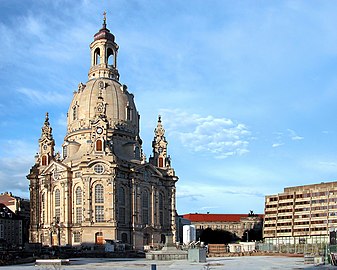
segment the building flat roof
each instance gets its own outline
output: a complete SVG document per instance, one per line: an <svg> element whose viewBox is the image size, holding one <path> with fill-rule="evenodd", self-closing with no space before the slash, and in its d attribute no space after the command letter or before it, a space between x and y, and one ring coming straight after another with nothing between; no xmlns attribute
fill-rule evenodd
<svg viewBox="0 0 337 270"><path fill-rule="evenodd" d="M190 220L192 222L240 222L241 218L255 217L248 214L205 214L193 213L195 214L189 213L191 214L185 214L184 213L183 218ZM255 216L257 216L261 218L265 215L259 214Z"/></svg>

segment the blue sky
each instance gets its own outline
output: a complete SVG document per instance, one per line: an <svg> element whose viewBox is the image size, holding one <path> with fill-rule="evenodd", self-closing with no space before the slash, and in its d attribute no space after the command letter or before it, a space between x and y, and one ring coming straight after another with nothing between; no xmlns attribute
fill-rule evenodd
<svg viewBox="0 0 337 270"><path fill-rule="evenodd" d="M263 212L265 195L282 192L284 187L337 180L337 38L337 4L333 1L177 1L121 1L14 0L10 1L0 0L0 192L10 191L17 195L29 198L27 175L34 161L45 113L49 112L55 140L59 151L66 131L66 112L79 82L86 82L90 63L89 45L102 23L102 13L106 9L108 27L115 36L119 45L118 66L121 80L135 96L136 105L141 117L141 135L146 156L151 155L151 143L158 114L162 115L173 166L180 179L177 185L177 207L180 214L192 212L233 213Z"/></svg>

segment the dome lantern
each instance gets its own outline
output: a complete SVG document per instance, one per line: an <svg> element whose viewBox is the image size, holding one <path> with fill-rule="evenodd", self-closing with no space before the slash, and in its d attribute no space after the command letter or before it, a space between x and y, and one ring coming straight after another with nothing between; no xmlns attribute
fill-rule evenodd
<svg viewBox="0 0 337 270"><path fill-rule="evenodd" d="M119 81L119 74L117 68L117 53L119 46L115 42L115 38L114 36L106 26L106 11L102 14L104 15L102 27L94 36L94 41L90 44L91 56L91 66L88 74L89 80L95 78L106 78L113 79Z"/></svg>

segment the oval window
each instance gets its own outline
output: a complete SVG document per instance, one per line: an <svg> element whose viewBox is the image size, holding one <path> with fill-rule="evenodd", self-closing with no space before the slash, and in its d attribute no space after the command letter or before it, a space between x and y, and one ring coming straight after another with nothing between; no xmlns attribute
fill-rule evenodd
<svg viewBox="0 0 337 270"><path fill-rule="evenodd" d="M97 173L100 174L104 172L104 167L100 164L98 164L94 166L94 170L96 174Z"/></svg>

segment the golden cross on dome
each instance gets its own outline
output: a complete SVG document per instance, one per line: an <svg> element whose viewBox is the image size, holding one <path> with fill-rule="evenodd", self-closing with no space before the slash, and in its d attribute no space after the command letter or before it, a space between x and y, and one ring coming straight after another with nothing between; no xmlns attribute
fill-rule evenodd
<svg viewBox="0 0 337 270"><path fill-rule="evenodd" d="M105 10L103 13L103 25L106 25L106 14L107 14Z"/></svg>

